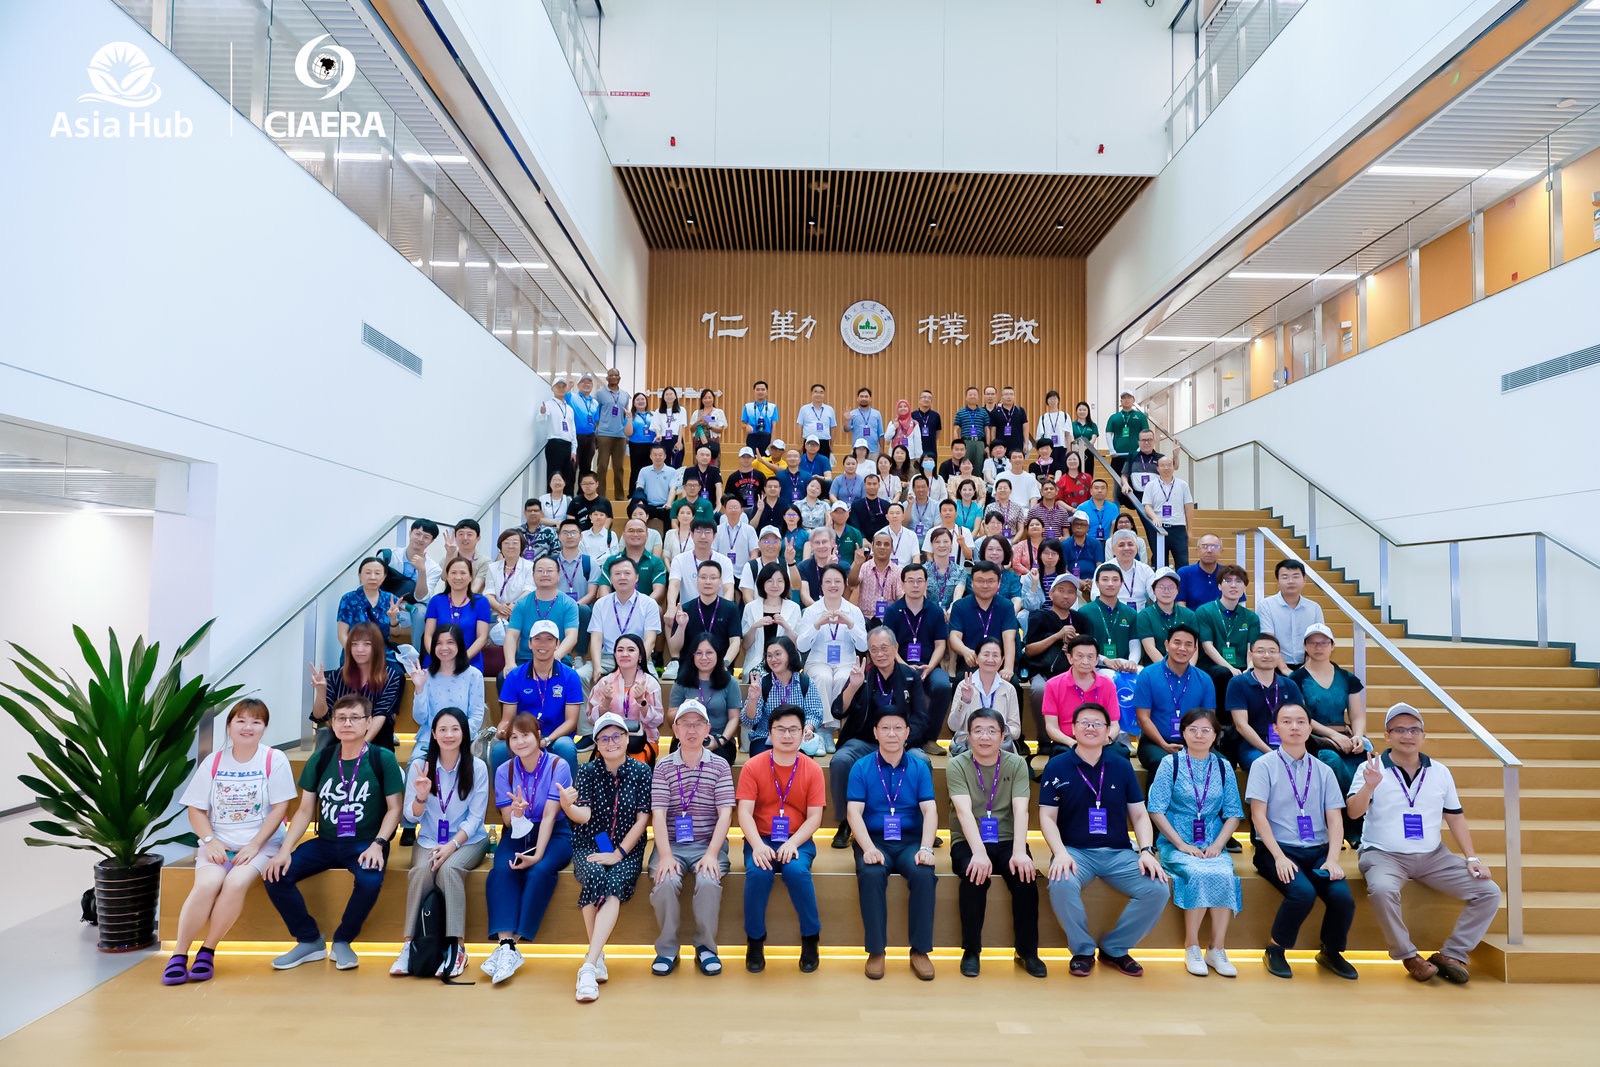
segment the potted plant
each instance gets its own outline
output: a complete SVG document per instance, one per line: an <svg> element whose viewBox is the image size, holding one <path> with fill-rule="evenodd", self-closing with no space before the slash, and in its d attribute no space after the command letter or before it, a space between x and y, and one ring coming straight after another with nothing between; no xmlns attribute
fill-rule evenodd
<svg viewBox="0 0 1600 1067"><path fill-rule="evenodd" d="M36 793L41 809L50 817L29 823L46 838L25 837L29 846L57 845L96 852L106 857L95 865L95 890L101 951L135 950L154 942L162 859L149 850L166 843L197 844L191 832L156 838L183 810L164 815L196 764L190 753L207 712L228 702L242 687L212 688L199 677L181 679L181 663L202 641L213 623L207 622L175 652L165 672L156 680L160 643L146 647L142 636L125 656L114 631L109 634L108 654L102 659L81 627L73 630L90 673L86 692L70 675L52 668L14 642L15 664L27 686L3 684L0 706L28 732L39 751L28 755L39 775L20 774L19 781Z"/></svg>

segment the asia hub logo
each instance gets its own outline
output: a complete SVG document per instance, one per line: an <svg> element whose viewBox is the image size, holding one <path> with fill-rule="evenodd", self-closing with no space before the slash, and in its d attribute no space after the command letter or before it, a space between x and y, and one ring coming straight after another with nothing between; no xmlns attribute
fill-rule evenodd
<svg viewBox="0 0 1600 1067"><path fill-rule="evenodd" d="M322 138L327 139L371 136L386 137L381 111L360 112L340 110L320 111L275 110L267 113L262 128L274 139L299 138ZM340 96L353 83L356 73L354 58L348 49L333 43L324 44L332 35L322 34L306 43L297 53L294 65L295 78L310 90L326 89L318 102Z"/></svg>
<svg viewBox="0 0 1600 1067"><path fill-rule="evenodd" d="M194 121L175 110L165 114L156 114L147 109L162 96L161 87L154 82L155 69L142 49L131 42L110 42L95 52L88 65L87 76L92 90L77 97L78 103L105 104L123 111L93 109L87 114L68 115L67 111L57 111L49 136L79 139L154 139L189 138L193 135Z"/></svg>

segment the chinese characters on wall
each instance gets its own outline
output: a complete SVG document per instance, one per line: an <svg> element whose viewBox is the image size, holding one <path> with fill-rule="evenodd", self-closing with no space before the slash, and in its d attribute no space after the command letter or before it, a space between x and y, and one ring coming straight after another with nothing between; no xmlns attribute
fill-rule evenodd
<svg viewBox="0 0 1600 1067"><path fill-rule="evenodd" d="M943 312L925 316L918 320L917 333L928 345L960 346L973 339L973 330L977 329L982 340L981 326L972 327L966 314L958 312ZM1039 321L1010 313L997 312L990 316L987 325L987 343L990 347L1014 343L1039 344ZM770 311L768 343L811 341L817 322L813 315L796 312L795 309ZM707 339L713 341L724 339L743 340L751 329L744 314L728 314L719 309L701 313L700 322L705 326Z"/></svg>

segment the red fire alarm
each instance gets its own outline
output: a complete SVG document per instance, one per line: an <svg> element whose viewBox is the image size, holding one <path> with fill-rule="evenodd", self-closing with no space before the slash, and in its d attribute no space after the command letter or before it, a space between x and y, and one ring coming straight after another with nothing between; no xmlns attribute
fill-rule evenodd
<svg viewBox="0 0 1600 1067"><path fill-rule="evenodd" d="M1511 275L1511 281L1515 282L1519 280L1519 272L1514 271Z"/></svg>
<svg viewBox="0 0 1600 1067"><path fill-rule="evenodd" d="M1097 154L1103 155L1105 150L1105 146L1103 143L1098 145Z"/></svg>
<svg viewBox="0 0 1600 1067"><path fill-rule="evenodd" d="M676 146L676 139L674 135L669 138L669 144L672 148Z"/></svg>

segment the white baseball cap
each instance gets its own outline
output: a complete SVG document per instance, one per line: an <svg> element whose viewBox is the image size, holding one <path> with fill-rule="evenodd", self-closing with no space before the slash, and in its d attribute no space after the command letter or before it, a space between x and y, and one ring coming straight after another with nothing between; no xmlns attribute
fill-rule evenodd
<svg viewBox="0 0 1600 1067"><path fill-rule="evenodd" d="M819 443L820 445L821 439L817 435L807 435L804 439L804 443Z"/></svg>
<svg viewBox="0 0 1600 1067"><path fill-rule="evenodd" d="M1423 725L1423 714L1408 703L1401 702L1393 705L1389 708L1385 716L1385 727L1397 717L1409 715L1417 720L1419 725Z"/></svg>
<svg viewBox="0 0 1600 1067"><path fill-rule="evenodd" d="M1177 572L1172 567L1162 567L1155 571L1150 583L1152 589L1157 582L1164 579L1170 579L1181 585Z"/></svg>
<svg viewBox="0 0 1600 1067"><path fill-rule="evenodd" d="M680 704L676 711L676 719L680 719L687 715L698 715L709 724L709 716L704 706L699 700L691 698Z"/></svg>
<svg viewBox="0 0 1600 1067"><path fill-rule="evenodd" d="M1336 643L1336 640L1333 633L1329 627L1322 623L1313 623L1307 627L1304 636L1306 638L1315 635L1320 635Z"/></svg>
<svg viewBox="0 0 1600 1067"><path fill-rule="evenodd" d="M857 438L854 442L852 449L859 448L865 448L870 450L870 446L868 442L865 438Z"/></svg>
<svg viewBox="0 0 1600 1067"><path fill-rule="evenodd" d="M768 525L761 528L758 535L759 539L764 539L770 536L776 538L782 539L782 534L776 526Z"/></svg>
<svg viewBox="0 0 1600 1067"><path fill-rule="evenodd" d="M633 731L630 725L622 716L612 712L608 712L599 717L594 723L593 736L597 737L606 727L615 726L621 729L626 733Z"/></svg>
<svg viewBox="0 0 1600 1067"><path fill-rule="evenodd" d="M754 457L755 453L753 449L747 446L739 448L738 455L740 457Z"/></svg>
<svg viewBox="0 0 1600 1067"><path fill-rule="evenodd" d="M850 509L848 505L841 501L835 501L829 511L843 511L848 513Z"/></svg>
<svg viewBox="0 0 1600 1067"><path fill-rule="evenodd" d="M534 622L529 633L530 638L542 635L549 636L558 640L562 637L560 629L553 620L545 619Z"/></svg>
<svg viewBox="0 0 1600 1067"><path fill-rule="evenodd" d="M780 439L773 439L768 448L774 448L781 451L787 448L786 443Z"/></svg>

